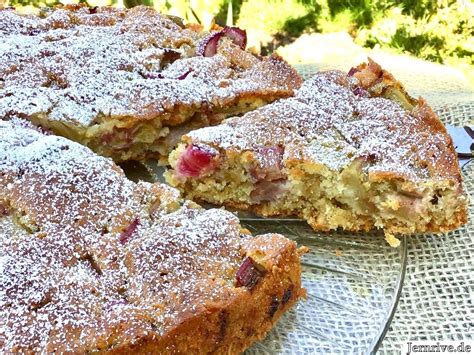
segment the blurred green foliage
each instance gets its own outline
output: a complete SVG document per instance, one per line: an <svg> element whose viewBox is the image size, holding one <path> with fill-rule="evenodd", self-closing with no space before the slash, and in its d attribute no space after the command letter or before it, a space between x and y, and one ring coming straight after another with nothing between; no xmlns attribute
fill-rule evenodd
<svg viewBox="0 0 474 355"><path fill-rule="evenodd" d="M319 13L320 7L310 3L306 3L302 1L288 0L266 0L262 1L244 1L242 5L237 23L239 26L271 36L278 34L282 34L288 36L298 36L306 30L314 30L317 25L317 17Z"/></svg>
<svg viewBox="0 0 474 355"><path fill-rule="evenodd" d="M394 6L387 7L385 11L374 18L370 25L358 29L355 35L355 41L363 46L372 47L376 46L392 48L400 52L408 52L418 57L442 63L450 63L459 62L474 65L474 3L467 1L403 1Z"/></svg>
<svg viewBox="0 0 474 355"><path fill-rule="evenodd" d="M129 7L142 3L153 6L161 11L181 17L190 22L199 22L208 27L214 21L223 26L228 18L229 1L232 1L231 11L234 23L250 32L249 44L265 51L272 51L278 46L290 42L303 33L345 31L349 32L357 43L366 47L390 48L399 52L408 52L418 57L438 62L474 64L474 2L467 0L271 0L181 0L174 1L163 0L89 0L89 4L94 6L98 5L117 4ZM10 0L10 5L17 6L35 5L50 6L60 2L57 0ZM62 0L76 2L78 0Z"/></svg>

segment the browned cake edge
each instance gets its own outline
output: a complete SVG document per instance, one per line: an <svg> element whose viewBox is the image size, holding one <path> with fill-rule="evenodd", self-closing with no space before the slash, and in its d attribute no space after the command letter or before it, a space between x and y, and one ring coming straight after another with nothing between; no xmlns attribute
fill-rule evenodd
<svg viewBox="0 0 474 355"><path fill-rule="evenodd" d="M231 281L222 295L222 278L212 279L205 287L212 292L217 291L217 296L200 303L199 296L190 299L191 306L174 319L171 326L159 331L159 326L149 332L150 328L134 327L133 317L120 318L103 333L97 328L97 337L89 335L92 343L87 344L87 331L83 333L86 322L76 327L59 327L56 331L66 336L62 344L82 345L82 347L68 347L60 348L53 342L43 351L113 353L174 353L239 353L256 341L262 339L282 314L286 311L300 298L306 296L301 284L300 256L308 250L303 247L297 248L296 243L278 234L269 234L252 237L249 231L239 227L240 233L233 236L239 240L240 247L237 252L238 264L227 271L220 269ZM57 245L51 244L55 251L54 258L69 254L71 245L78 249L68 262L80 257L81 253L86 253L91 267L99 276L117 271L115 261L111 263L111 269L100 269L109 263L103 254L113 254L114 249L101 249L115 240L123 246L131 235L140 223L146 223L146 218L137 219L119 235L119 242L115 238L102 240L106 243L93 248L82 240L90 237L92 244L106 234L96 234L91 228L72 236L70 240L58 231L68 230L68 222L77 223L78 219L70 216L76 216L83 201L87 200L87 207L81 217L99 223L101 218L116 219L123 222L122 218L127 217L130 211L115 210L113 206L135 206L126 197L136 198L149 216L167 214L168 207L178 208L180 201L176 190L157 184L137 187L132 184L130 191L126 186L115 190L115 185L129 182L118 167L109 160L98 157L86 148L56 136L46 136L50 141L35 138L38 132L21 128L21 134L6 135L4 148L14 152L16 144L22 147L38 142L42 144L7 159L14 164L12 171L5 169L0 176L5 179L0 187L6 190L19 175L24 176L25 172L22 167L25 162L39 177L53 176L53 183L48 184L48 189L41 188L30 180L30 184L24 183L22 187L33 187L29 194L16 189L0 197L0 217L20 214L29 217L21 222L14 219L20 230L29 231L28 226L35 226L35 219L40 218L60 224L32 235L31 240L44 240L58 232ZM93 195L104 199L105 203L113 211L103 211L90 197L84 198L85 191L92 191ZM66 186L77 177L88 184L70 190ZM124 255L126 267L132 270L133 256L128 253L115 255L118 259ZM19 324L25 333L32 330L36 324L25 324L22 320ZM144 201L147 189L154 195L152 205ZM66 198L60 206L52 202L58 195ZM85 337L85 344L74 344L76 335ZM148 211L158 201L160 203L155 213ZM57 143L61 147L49 152L43 147L56 147ZM23 344L26 350L41 351L41 348L28 348L28 344ZM2 132L15 127L4 123ZM27 154L34 152L40 154L32 160ZM204 237L198 228L198 234L194 235L194 240ZM179 228L171 218L169 228ZM44 158L53 171L42 170L46 165ZM202 209L191 203L186 209ZM79 287L70 289L74 293L83 286L79 281ZM136 250L138 245L131 245L130 251ZM79 164L70 169L69 162ZM73 231L81 230L76 223ZM57 247L66 245L65 252ZM32 210L25 214L21 212L28 208ZM64 155L63 151L70 152L72 156ZM17 122L30 128L26 122ZM57 191L69 191L62 195ZM189 280L195 282L193 278L191 272ZM19 254L16 262L22 261ZM50 155L60 153L55 158ZM86 178L82 176L84 172L88 174ZM72 209L66 209L70 205L74 205ZM144 320L149 319L144 312ZM66 314L66 320L72 315Z"/></svg>
<svg viewBox="0 0 474 355"><path fill-rule="evenodd" d="M301 273L300 256L308 250L303 247L297 248L295 243L275 234L270 236L259 236L249 239L246 244L245 251L246 256L252 258L257 266L264 275L255 287L246 290L231 297L224 303L209 304L205 311L181 320L178 326L168 332L158 339L151 338L143 338L136 344L122 344L116 348L108 349L106 353L117 354L150 354L154 353L167 354L213 353L232 354L241 353L253 343L264 338L268 332L283 314L295 304L299 298L305 297L305 290L301 285Z"/></svg>
<svg viewBox="0 0 474 355"><path fill-rule="evenodd" d="M399 105L412 112L413 115L420 118L431 134L442 134L448 143L444 148L446 152L437 163L437 167L444 171L446 176L449 176L451 181L458 184L458 191L460 195L464 195L462 184L463 181L457 155L452 138L448 133L444 125L434 111L428 104L424 98L420 97L416 99L410 96L403 85L391 73L384 69L377 63L368 57L368 62L360 65L353 69L354 73L353 76L358 79L361 86L370 92L371 95L385 98L397 102ZM451 223L437 224L431 222L427 227L426 232L447 232L455 229L467 222L467 203L465 203L464 208L459 210L452 218ZM370 181L377 181L392 180L400 177L390 172L376 172L369 175ZM405 233L401 229L399 233Z"/></svg>
<svg viewBox="0 0 474 355"><path fill-rule="evenodd" d="M467 222L467 199L462 187L462 178L455 149L452 140L443 124L425 100L421 97L417 100L410 97L401 83L394 78L391 74L369 58L369 62L360 65L349 72L349 77L353 76L358 80L358 85L369 92L371 97L381 97L395 102L414 116L420 119L419 123L426 132L427 136L433 134L441 135L446 143L446 146L440 147L441 152L435 163L422 161L433 175L438 176L438 181L428 179L424 184L428 186L436 186L452 190L459 197L455 213L448 218L438 220L434 218L424 225L408 226L398 224L394 221L390 221L379 228L383 228L387 239L391 245L398 245L399 241L393 235L420 233L444 233L455 229ZM307 220L313 229L320 231L328 231L332 229L327 224L319 222L317 216L305 216L302 210L295 209L273 208L266 203L259 204L228 200L224 200L222 204L232 209L248 210L263 216L273 216L296 215ZM416 189L416 184L404 175L394 171L375 170L368 173L368 183L392 183L405 185L409 189ZM360 215L357 219L345 224L343 229L354 232L361 231L367 232L376 227L370 217ZM287 169L300 169L305 162L290 158L285 161ZM184 191L190 187L180 186L179 178L174 180L172 171L168 171L166 177L168 182ZM225 150L224 156L231 160L240 154L239 150L231 147ZM186 147L194 143L193 138L184 135L182 142ZM218 144L204 141L201 142L217 150L222 151ZM207 198L192 194L192 198L201 203ZM246 155L251 162L255 159L251 153ZM182 147L174 151L178 153Z"/></svg>

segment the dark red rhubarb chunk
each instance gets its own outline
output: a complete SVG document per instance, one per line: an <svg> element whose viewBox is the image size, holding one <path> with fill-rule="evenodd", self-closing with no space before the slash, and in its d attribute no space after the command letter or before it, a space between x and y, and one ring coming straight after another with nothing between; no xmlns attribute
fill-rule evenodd
<svg viewBox="0 0 474 355"><path fill-rule="evenodd" d="M282 298L281 304L284 305L290 300L293 294L293 290L294 286L292 285L287 289L286 289Z"/></svg>
<svg viewBox="0 0 474 355"><path fill-rule="evenodd" d="M223 35L229 38L237 45L242 49L245 49L247 44L247 36L246 31L241 29L237 27L232 27L226 26L222 31Z"/></svg>
<svg viewBox="0 0 474 355"><path fill-rule="evenodd" d="M370 96L368 92L364 89L360 87L357 87L352 90L354 94L354 95L362 97L368 97Z"/></svg>
<svg viewBox="0 0 474 355"><path fill-rule="evenodd" d="M120 234L119 239L120 243L124 245L125 244L131 239L137 228L140 223L138 218L135 218L129 226Z"/></svg>
<svg viewBox="0 0 474 355"><path fill-rule="evenodd" d="M178 77L176 78L179 80L183 80L193 71L192 69L188 69L188 71L187 71Z"/></svg>
<svg viewBox="0 0 474 355"><path fill-rule="evenodd" d="M260 279L264 276L264 272L260 270L255 266L254 262L251 257L246 257L243 262L236 274L236 286L241 287L243 286L251 290L256 286Z"/></svg>
<svg viewBox="0 0 474 355"><path fill-rule="evenodd" d="M0 203L0 217L8 216L9 214L9 208L7 206Z"/></svg>
<svg viewBox="0 0 474 355"><path fill-rule="evenodd" d="M352 76L358 71L357 68L353 67L349 70L349 71L347 75L350 76Z"/></svg>
<svg viewBox="0 0 474 355"><path fill-rule="evenodd" d="M274 296L270 304L269 311L268 313L270 318L272 318L279 308L280 304L278 297Z"/></svg>
<svg viewBox="0 0 474 355"><path fill-rule="evenodd" d="M272 181L277 180L286 179L286 175L282 172L283 164L282 162L283 158L283 148L279 146L273 147L266 147L257 149L255 153L256 153L257 163L250 171L250 173L255 180L259 181L263 180L268 181Z"/></svg>
<svg viewBox="0 0 474 355"><path fill-rule="evenodd" d="M222 31L213 34L204 39L204 40L199 46L197 50L197 54L206 57L210 57L216 54L219 41L223 35Z"/></svg>
<svg viewBox="0 0 474 355"><path fill-rule="evenodd" d="M208 172L212 170L215 166L214 158L216 154L208 149L204 147L199 146L192 144L186 150L180 157L177 165L177 169L178 173L182 176L189 177L199 177Z"/></svg>
<svg viewBox="0 0 474 355"><path fill-rule="evenodd" d="M232 42L239 46L241 49L245 49L247 42L247 38L246 31L241 29L237 27L232 27L226 26L223 30L214 33L204 39L198 47L197 54L206 57L214 56L217 52L219 41L222 37L226 37L232 40Z"/></svg>
<svg viewBox="0 0 474 355"><path fill-rule="evenodd" d="M361 156L361 157L363 160L364 161L371 164L376 162L381 159L380 155L376 153L366 153L362 155Z"/></svg>
<svg viewBox="0 0 474 355"><path fill-rule="evenodd" d="M151 79L164 79L165 77L160 73L148 73L144 75L146 77L144 78Z"/></svg>

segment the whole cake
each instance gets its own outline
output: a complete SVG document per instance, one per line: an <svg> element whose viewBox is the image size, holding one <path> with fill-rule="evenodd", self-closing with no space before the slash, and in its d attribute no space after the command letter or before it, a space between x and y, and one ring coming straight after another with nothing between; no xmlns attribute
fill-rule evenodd
<svg viewBox="0 0 474 355"><path fill-rule="evenodd" d="M223 210L204 210L192 202L181 199L177 191L165 185L131 182L110 159L97 156L89 149L65 138L47 134L18 118L8 122L0 121L0 348L2 353L164 353L239 353L255 341L262 338L280 316L304 294L300 281L300 254L305 251L281 235L271 234L254 237L240 227L238 219L232 214Z"/></svg>
<svg viewBox="0 0 474 355"><path fill-rule="evenodd" d="M467 199L462 189L462 180L453 143L445 128L433 111L422 98L415 100L408 95L400 83L372 60L346 73L336 71L319 73L304 83L294 97L280 100L239 117L231 118L217 126L195 130L184 136L180 145L170 156L171 170L166 173L167 181L185 193L188 198L243 209L248 209L265 216L276 215L296 215L306 219L315 230L328 230L340 227L353 231L365 231L375 228L383 228L390 243L397 245L395 234L450 231L467 221Z"/></svg>
<svg viewBox="0 0 474 355"><path fill-rule="evenodd" d="M105 7L91 8L79 5L69 5L44 11L38 16L22 16L10 9L0 10L0 117L20 116L44 128L88 146L99 154L111 157L116 161L154 157L165 161L169 152L182 134L192 129L217 123L227 116L243 113L279 98L291 96L301 81L295 70L277 56L260 57L245 51L246 33L235 27L215 28L209 32L194 25L184 26L178 18L161 15L151 8L139 6L129 10Z"/></svg>

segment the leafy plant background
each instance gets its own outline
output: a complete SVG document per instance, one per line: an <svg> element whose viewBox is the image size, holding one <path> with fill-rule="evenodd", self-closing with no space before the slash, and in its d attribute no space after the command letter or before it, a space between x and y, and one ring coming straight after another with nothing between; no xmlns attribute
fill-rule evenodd
<svg viewBox="0 0 474 355"><path fill-rule="evenodd" d="M223 25L230 22L242 28L253 29L249 44L264 54L293 41L301 35L307 33L322 33L345 31L351 35L356 43L365 47L386 49L401 53L409 53L419 58L460 67L471 74L474 70L474 2L467 0L400 0L327 0L323 1L307 0L179 0L175 1L159 0L82 0L92 6L113 5L130 7L142 4L153 6L158 10L178 16L190 22L198 22L206 26L214 22ZM51 6L59 4L60 0L10 0L9 5L27 11L31 11L41 6ZM63 2L78 2L73 0L63 0Z"/></svg>

